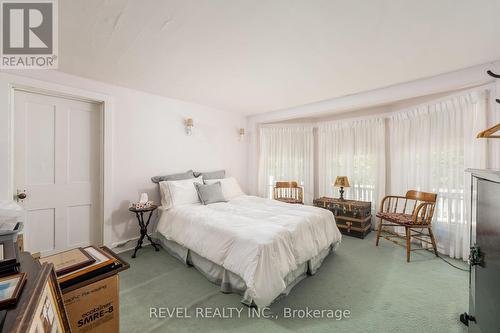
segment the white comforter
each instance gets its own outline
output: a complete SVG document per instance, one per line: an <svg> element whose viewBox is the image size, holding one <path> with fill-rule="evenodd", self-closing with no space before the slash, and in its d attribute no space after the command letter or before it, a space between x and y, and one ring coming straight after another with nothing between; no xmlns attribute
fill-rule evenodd
<svg viewBox="0 0 500 333"><path fill-rule="evenodd" d="M247 291L258 307L268 306L286 287L284 277L298 266L316 255L328 246L341 241L341 235L335 223L333 214L329 210L308 206L287 204L272 200L251 196L240 196L226 203L218 203L207 205L193 205L179 206L163 212L158 225L157 230L168 239L176 242L232 272L240 276L246 283Z"/></svg>

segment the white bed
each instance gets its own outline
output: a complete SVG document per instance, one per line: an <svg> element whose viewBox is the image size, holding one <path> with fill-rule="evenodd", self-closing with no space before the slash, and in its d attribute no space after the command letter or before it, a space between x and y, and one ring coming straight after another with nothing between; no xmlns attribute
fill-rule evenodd
<svg viewBox="0 0 500 333"><path fill-rule="evenodd" d="M161 215L156 229L166 240L171 241L241 277L246 286L245 296L259 307L267 306L290 286L287 276L309 261L321 256L320 261L329 253L329 248L335 248L341 242L341 235L335 223L333 214L329 210L303 205L293 205L252 196L240 195L227 202L206 205L198 204L177 205L169 209L161 209Z"/></svg>

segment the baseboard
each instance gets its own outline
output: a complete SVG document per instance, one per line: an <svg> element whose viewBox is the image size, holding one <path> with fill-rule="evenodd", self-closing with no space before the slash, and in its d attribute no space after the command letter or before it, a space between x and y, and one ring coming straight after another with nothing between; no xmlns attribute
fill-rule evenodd
<svg viewBox="0 0 500 333"><path fill-rule="evenodd" d="M137 244L137 242L139 238L139 236L130 239L118 242L116 242L111 245L111 249L116 253L120 253L128 251L133 250ZM143 242L143 247L149 245L150 245L149 239L145 238ZM149 235L154 239L153 234Z"/></svg>

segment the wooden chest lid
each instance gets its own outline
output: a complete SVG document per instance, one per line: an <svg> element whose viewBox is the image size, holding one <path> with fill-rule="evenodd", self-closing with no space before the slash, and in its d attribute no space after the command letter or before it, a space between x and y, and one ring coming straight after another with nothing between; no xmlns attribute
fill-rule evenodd
<svg viewBox="0 0 500 333"><path fill-rule="evenodd" d="M333 204L340 205L348 205L352 207L361 207L359 208L371 207L371 202L364 201L348 200L341 200L338 198L325 197L321 197L313 200L314 204L321 205Z"/></svg>

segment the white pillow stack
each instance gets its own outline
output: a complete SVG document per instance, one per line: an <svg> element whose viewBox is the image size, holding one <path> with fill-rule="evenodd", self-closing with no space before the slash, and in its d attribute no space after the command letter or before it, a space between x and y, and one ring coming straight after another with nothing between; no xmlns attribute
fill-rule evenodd
<svg viewBox="0 0 500 333"><path fill-rule="evenodd" d="M195 204L200 202L194 183L203 183L202 176L200 177L182 180L170 181L162 181L158 184L160 185L161 199L162 206L166 209L169 209L175 206L190 204Z"/></svg>
<svg viewBox="0 0 500 333"><path fill-rule="evenodd" d="M244 195L244 193L241 189L237 181L234 177L227 177L229 178L204 180L205 185L206 184L213 184L217 182L221 183L222 192L226 200L231 200L239 196Z"/></svg>

